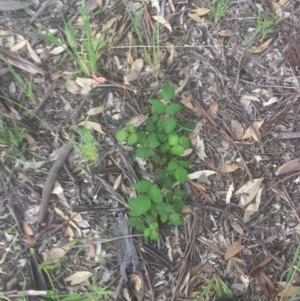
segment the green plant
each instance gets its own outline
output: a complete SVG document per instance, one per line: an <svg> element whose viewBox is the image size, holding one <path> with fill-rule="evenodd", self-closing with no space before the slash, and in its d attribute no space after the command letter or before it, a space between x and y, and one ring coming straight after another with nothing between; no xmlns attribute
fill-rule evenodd
<svg viewBox="0 0 300 301"><path fill-rule="evenodd" d="M10 127L8 128L7 122L4 122L4 120L0 118L0 150L2 149L1 153L0 154L0 161L5 159L9 157L10 158L16 158L22 161L26 161L25 160L24 154L20 147L21 143L25 138L26 140L26 134L24 134L24 130L19 127L16 122L12 121Z"/></svg>
<svg viewBox="0 0 300 301"><path fill-rule="evenodd" d="M280 292L280 297L279 301L285 300L292 301L298 299L296 298L300 296L300 289L299 285L297 289L295 286L295 290L292 295L287 295L288 292L291 287L296 275L300 273L300 243L298 243L298 245L293 257L292 262L289 269L288 268L288 273L285 287L281 293Z"/></svg>
<svg viewBox="0 0 300 301"><path fill-rule="evenodd" d="M138 195L134 198L129 198L128 202L131 208L129 221L129 225L135 228L145 236L153 239L157 239L159 234L159 222L164 223L168 221L174 226L178 226L182 224L182 220L180 214L184 205L184 192L182 186L188 179L188 169L190 165L190 161L184 160L182 156L189 147L190 143L186 130L183 126L176 118L176 114L180 112L183 107L179 104L171 101L175 94L173 87L169 83L163 86L161 94L163 100L155 99L151 101L152 109L152 113L143 126L138 128L131 124L127 124L125 128L116 133L116 139L120 142L125 142L134 148L136 156L149 161L154 168L158 179L157 183L144 179L135 184L134 187Z"/></svg>
<svg viewBox="0 0 300 301"><path fill-rule="evenodd" d="M71 128L74 132L78 134L79 137L78 142L74 142L74 146L75 148L79 153L83 162L89 166L96 162L99 158L99 154L96 141L93 135L91 130L87 127L87 119L82 125L72 126Z"/></svg>
<svg viewBox="0 0 300 301"><path fill-rule="evenodd" d="M211 11L212 16L214 21L214 23L218 24L221 20L225 14L227 9L229 5L229 0L208 0L208 4Z"/></svg>
<svg viewBox="0 0 300 301"><path fill-rule="evenodd" d="M256 27L258 31L261 35L261 39L264 39L265 37L266 36L273 31L273 27L281 21L281 19L280 17L276 15L272 16L270 14L263 12L262 12L255 17L256 21Z"/></svg>
<svg viewBox="0 0 300 301"><path fill-rule="evenodd" d="M143 18L147 9L145 0L144 2L143 0L140 8L130 12L129 16L131 20L135 34L139 44L141 44L136 47L142 47L144 56L146 62L152 67L154 71L158 71L160 67L160 39L159 26L159 22L154 22L150 20L146 22L150 25L150 35L145 34L144 30L142 26L143 22ZM127 2L123 0L124 5L126 6L128 11L130 11ZM145 39L146 35L148 39Z"/></svg>
<svg viewBox="0 0 300 301"><path fill-rule="evenodd" d="M64 19L64 30L66 41L67 46L58 38L53 34L42 24L41 25L46 32L46 34L42 34L42 38L48 41L55 46L64 48L67 53L67 55L72 57L80 70L80 72L88 76L93 75L97 73L97 64L103 52L104 47L108 44L111 38L106 37L101 33L97 33L93 30L93 26L89 17L89 13L86 6L86 2L83 0L80 7L80 21L81 25L79 26L74 25L70 22L66 22Z"/></svg>

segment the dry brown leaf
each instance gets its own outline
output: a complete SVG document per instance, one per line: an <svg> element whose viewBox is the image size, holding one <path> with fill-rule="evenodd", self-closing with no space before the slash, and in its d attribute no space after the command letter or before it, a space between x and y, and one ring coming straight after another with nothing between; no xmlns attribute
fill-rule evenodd
<svg viewBox="0 0 300 301"><path fill-rule="evenodd" d="M253 204L249 204L245 210L243 218L243 222L246 223L249 221L251 216L256 213L259 209L259 204L255 203L251 203Z"/></svg>
<svg viewBox="0 0 300 301"><path fill-rule="evenodd" d="M251 202L254 198L259 190L259 189L264 178L259 178L247 182L239 189L235 192L235 195L240 195L240 201L239 206L243 207Z"/></svg>
<svg viewBox="0 0 300 301"><path fill-rule="evenodd" d="M199 16L203 16L209 13L210 11L210 9L206 8L195 8L197 9L192 9L191 12Z"/></svg>
<svg viewBox="0 0 300 301"><path fill-rule="evenodd" d="M291 172L299 171L300 169L300 159L298 158L296 159L294 159L280 166L275 173L276 177L277 176Z"/></svg>
<svg viewBox="0 0 300 301"><path fill-rule="evenodd" d="M232 119L231 122L231 128L234 134L236 139L241 140L243 139L243 135L244 131L243 127L240 122L239 122L236 120Z"/></svg>
<svg viewBox="0 0 300 301"><path fill-rule="evenodd" d="M38 55L37 54L31 46L29 42L27 40L27 49L33 61L39 64L43 63L42 62Z"/></svg>
<svg viewBox="0 0 300 301"><path fill-rule="evenodd" d="M60 259L70 250L71 250L71 245L67 244L60 248L55 248L48 250L43 253L42 252L43 261L45 264L49 264L57 262Z"/></svg>
<svg viewBox="0 0 300 301"><path fill-rule="evenodd" d="M32 229L30 225L24 221L23 224L23 230L25 235L29 236L33 236L34 234Z"/></svg>
<svg viewBox="0 0 300 301"><path fill-rule="evenodd" d="M224 30L222 30L218 32L218 35L222 37L230 37L232 36L234 32L232 30L226 29Z"/></svg>
<svg viewBox="0 0 300 301"><path fill-rule="evenodd" d="M70 282L70 285L77 285L86 282L92 275L92 273L88 271L78 271L65 278L64 281L69 282Z"/></svg>
<svg viewBox="0 0 300 301"><path fill-rule="evenodd" d="M276 283L279 285L279 291L280 291L278 295L282 297L283 297L287 298L292 296L298 291L300 291L300 286L296 286L286 282L280 282Z"/></svg>
<svg viewBox="0 0 300 301"><path fill-rule="evenodd" d="M200 17L195 13L193 13L189 12L188 15L191 19L197 23L202 23L202 18Z"/></svg>
<svg viewBox="0 0 300 301"><path fill-rule="evenodd" d="M73 239L75 237L75 233L74 232L70 226L67 226L64 233L64 237L67 238Z"/></svg>
<svg viewBox="0 0 300 301"><path fill-rule="evenodd" d="M23 39L25 40L22 40L15 44L11 47L10 48L10 49L12 52L16 52L23 48L27 45L27 40Z"/></svg>
<svg viewBox="0 0 300 301"><path fill-rule="evenodd" d="M101 31L104 32L111 28L113 25L118 19L118 17L114 17L110 19L105 23L103 24L102 29Z"/></svg>
<svg viewBox="0 0 300 301"><path fill-rule="evenodd" d="M198 156L201 160L205 161L205 158L207 158L207 156L205 152L205 148L203 139L200 139L199 135L197 135L191 138L191 142L195 148Z"/></svg>
<svg viewBox="0 0 300 301"><path fill-rule="evenodd" d="M236 255L242 250L244 249L244 246L238 241L239 242L235 242L230 245L227 249L225 255L225 260L228 260Z"/></svg>
<svg viewBox="0 0 300 301"><path fill-rule="evenodd" d="M136 80L138 77L144 65L144 63L143 59L138 59L134 61L131 67L131 68L130 72L126 75L124 76L124 80L125 84L129 84L132 81Z"/></svg>
<svg viewBox="0 0 300 301"><path fill-rule="evenodd" d="M244 235L244 233L243 229L240 225L240 224L236 222L233 222L230 224L233 229L238 233L242 235Z"/></svg>
<svg viewBox="0 0 300 301"><path fill-rule="evenodd" d="M96 115L101 113L104 112L105 108L104 106L98 106L100 107L96 107L89 109L87 113L86 114L90 116Z"/></svg>
<svg viewBox="0 0 300 301"><path fill-rule="evenodd" d="M194 107L192 103L193 100L193 96L191 95L186 96L182 95L182 99L180 101L185 107L189 109L194 110Z"/></svg>
<svg viewBox="0 0 300 301"><path fill-rule="evenodd" d="M119 187L122 182L123 176L121 173L114 182L113 189L114 190L116 191Z"/></svg>
<svg viewBox="0 0 300 301"><path fill-rule="evenodd" d="M168 65L172 64L173 61L175 56L175 48L174 44L170 43L171 42L166 42L166 48L170 55L169 56L167 62Z"/></svg>
<svg viewBox="0 0 300 301"><path fill-rule="evenodd" d="M66 84L66 88L68 92L69 91L71 93L77 95L75 94L79 94L80 90L80 88L76 83L74 80L68 80Z"/></svg>
<svg viewBox="0 0 300 301"><path fill-rule="evenodd" d="M217 118L218 110L218 103L216 102L212 102L209 106L209 112L212 116L213 118Z"/></svg>
<svg viewBox="0 0 300 301"><path fill-rule="evenodd" d="M101 84L104 84L107 80L107 79L101 76L92 75L92 78L97 82Z"/></svg>
<svg viewBox="0 0 300 301"><path fill-rule="evenodd" d="M152 18L168 29L170 32L171 34L172 32L172 28L170 24L166 19L159 15L155 16L152 16Z"/></svg>
<svg viewBox="0 0 300 301"><path fill-rule="evenodd" d="M77 77L75 81L78 86L82 88L87 88L85 87L93 88L99 86L99 81L98 83L95 79L91 78L87 78Z"/></svg>
<svg viewBox="0 0 300 301"><path fill-rule="evenodd" d="M266 50L266 49L270 44L272 42L272 38L269 39L260 45L258 46L251 46L249 50L250 52L251 53L256 54L261 53Z"/></svg>
<svg viewBox="0 0 300 301"><path fill-rule="evenodd" d="M104 134L103 129L102 131L102 126L98 123L90 121L83 121L77 125L84 125L86 128L97 131L98 132Z"/></svg>
<svg viewBox="0 0 300 301"><path fill-rule="evenodd" d="M235 171L240 168L238 165L234 164L228 164L219 169L219 172L224 173L230 173Z"/></svg>
<svg viewBox="0 0 300 301"><path fill-rule="evenodd" d="M247 139L252 137L255 141L260 142L261 139L259 130L261 127L264 121L265 120L260 120L262 121L255 121L251 126L247 128L243 136L243 139Z"/></svg>

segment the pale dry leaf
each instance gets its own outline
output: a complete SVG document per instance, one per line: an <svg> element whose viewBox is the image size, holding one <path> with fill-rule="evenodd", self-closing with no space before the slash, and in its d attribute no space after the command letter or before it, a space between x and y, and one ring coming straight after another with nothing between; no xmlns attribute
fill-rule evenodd
<svg viewBox="0 0 300 301"><path fill-rule="evenodd" d="M96 107L89 109L87 113L86 114L90 116L96 115L101 113L104 112L105 108L105 106L98 106L100 107Z"/></svg>
<svg viewBox="0 0 300 301"><path fill-rule="evenodd" d="M234 134L236 139L238 140L242 140L243 139L243 135L244 131L243 127L239 121L232 119L231 122L231 128Z"/></svg>
<svg viewBox="0 0 300 301"><path fill-rule="evenodd" d="M187 84L189 80L190 76L190 73L187 67L186 69L185 67L184 72L184 78L180 80L178 84L178 88L176 88L175 93L177 94L181 93L184 88Z"/></svg>
<svg viewBox="0 0 300 301"><path fill-rule="evenodd" d="M43 261L46 265L47 264L55 263L65 256L66 253L70 250L71 250L71 245L67 244L60 248L53 248L42 253Z"/></svg>
<svg viewBox="0 0 300 301"><path fill-rule="evenodd" d="M188 14L189 18L190 18L197 23L202 23L202 18L200 17L195 13L193 13L189 12Z"/></svg>
<svg viewBox="0 0 300 301"><path fill-rule="evenodd" d="M141 277L139 275L135 274L131 274L130 277L131 282L134 283L134 288L136 292L141 292L144 288L143 282Z"/></svg>
<svg viewBox="0 0 300 301"><path fill-rule="evenodd" d="M246 223L249 221L251 216L256 213L259 209L259 205L255 203L250 203L252 204L249 204L245 210L243 218L243 222Z"/></svg>
<svg viewBox="0 0 300 301"><path fill-rule="evenodd" d="M240 244L242 243L238 241L236 242L234 242L230 245L228 247L225 254L225 260L229 260L230 259L236 255L242 250L244 249L244 246Z"/></svg>
<svg viewBox="0 0 300 301"><path fill-rule="evenodd" d="M183 154L180 155L180 157L185 157L191 155L191 154L193 151L193 149L189 148L190 149L185 149L183 153Z"/></svg>
<svg viewBox="0 0 300 301"><path fill-rule="evenodd" d="M200 7L190 10L190 12L197 15L198 16L203 16L209 13L210 11L210 9L208 8L203 7L199 8Z"/></svg>
<svg viewBox="0 0 300 301"><path fill-rule="evenodd" d="M192 95L190 95L186 96L182 95L182 99L180 101L185 107L189 109L194 110L194 107L192 103L193 98Z"/></svg>
<svg viewBox="0 0 300 301"><path fill-rule="evenodd" d="M199 139L201 138L197 135L196 136L191 138L191 142L194 146L196 150L198 156L201 160L205 161L205 158L207 158L207 156L205 152L205 148L203 139Z"/></svg>
<svg viewBox="0 0 300 301"><path fill-rule="evenodd" d="M124 81L126 85L132 81L136 80L138 78L141 71L144 65L144 63L143 59L138 59L134 61L131 67L131 68L130 72L126 75L124 77Z"/></svg>
<svg viewBox="0 0 300 301"><path fill-rule="evenodd" d="M290 283L284 282L278 282L276 283L280 286L279 290L279 294L278 295L280 296L288 299L288 298L293 296L294 295L298 292L300 291L300 286L296 286ZM291 300L290 298L289 300Z"/></svg>
<svg viewBox="0 0 300 301"><path fill-rule="evenodd" d="M45 161L35 161L33 158L33 161L28 161L24 162L23 166L23 170L28 171L26 170L35 169L39 169L47 162Z"/></svg>
<svg viewBox="0 0 300 301"><path fill-rule="evenodd" d="M114 190L116 191L119 187L122 182L123 177L121 173L114 182L113 189Z"/></svg>
<svg viewBox="0 0 300 301"><path fill-rule="evenodd" d="M239 189L235 192L235 195L240 195L240 201L239 206L241 206L243 207L248 204L253 200L257 193L259 189L264 178L258 178L247 182Z"/></svg>
<svg viewBox="0 0 300 301"><path fill-rule="evenodd" d="M258 46L251 46L249 50L251 54L252 53L254 54L263 53L261 52L265 51L272 41L272 38L269 39L260 45Z"/></svg>
<svg viewBox="0 0 300 301"><path fill-rule="evenodd" d="M33 151L36 150L38 144L37 143L37 142L31 135L27 134L26 133L25 137L28 143L29 147L29 149Z"/></svg>
<svg viewBox="0 0 300 301"><path fill-rule="evenodd" d="M105 23L103 25L101 31L104 32L111 28L118 19L118 17L114 17L110 19Z"/></svg>
<svg viewBox="0 0 300 301"><path fill-rule="evenodd" d="M213 101L215 102L212 102L209 106L209 112L213 118L217 118L218 110L219 107L217 102Z"/></svg>
<svg viewBox="0 0 300 301"><path fill-rule="evenodd" d="M80 87L83 88L90 87L88 88L93 88L99 86L99 81L98 83L95 79L91 78L87 78L77 77L75 80L76 84Z"/></svg>
<svg viewBox="0 0 300 301"><path fill-rule="evenodd" d="M157 16L152 16L152 18L168 29L170 32L171 34L172 32L172 28L170 24L166 19L159 15L155 15Z"/></svg>
<svg viewBox="0 0 300 301"><path fill-rule="evenodd" d="M42 62L41 60L35 51L31 46L29 42L27 40L27 49L33 61L39 64L43 63Z"/></svg>
<svg viewBox="0 0 300 301"><path fill-rule="evenodd" d="M234 191L234 187L233 183L231 183L226 194L226 204L229 204L233 193Z"/></svg>
<svg viewBox="0 0 300 301"><path fill-rule="evenodd" d="M27 40L23 39L25 40L22 40L15 44L11 47L10 48L10 49L12 52L16 52L23 48L27 45Z"/></svg>
<svg viewBox="0 0 300 301"><path fill-rule="evenodd" d="M67 226L64 233L64 237L67 238L73 239L75 237L75 233L74 232L70 226Z"/></svg>
<svg viewBox="0 0 300 301"><path fill-rule="evenodd" d="M78 86L74 80L68 80L66 84L66 88L68 92L69 92L76 95L77 94L79 94L80 90L81 90L79 86Z"/></svg>
<svg viewBox="0 0 300 301"><path fill-rule="evenodd" d="M222 30L218 32L218 35L222 37L230 37L235 33L231 30L227 29L223 30Z"/></svg>
<svg viewBox="0 0 300 301"><path fill-rule="evenodd" d="M170 55L169 56L167 60L167 64L170 65L171 65L174 59L175 53L175 48L174 44L173 44L169 42L166 43L166 48Z"/></svg>
<svg viewBox="0 0 300 301"><path fill-rule="evenodd" d="M261 127L264 121L265 120L260 120L262 121L255 121L251 126L247 128L243 136L243 139L247 139L252 137L255 141L260 142L261 139L259 130Z"/></svg>
<svg viewBox="0 0 300 301"><path fill-rule="evenodd" d="M192 180L197 179L201 180L201 179L205 180L211 175L216 174L216 172L211 170L200 170L189 174L188 177L188 178Z"/></svg>
<svg viewBox="0 0 300 301"><path fill-rule="evenodd" d="M231 173L235 171L241 167L235 164L228 164L226 165L225 165L219 169L219 172L224 173Z"/></svg>
<svg viewBox="0 0 300 301"><path fill-rule="evenodd" d="M300 159L298 158L296 159L294 159L280 166L275 173L276 176L282 175L291 172L295 172L300 170Z"/></svg>
<svg viewBox="0 0 300 301"><path fill-rule="evenodd" d="M49 53L53 55L57 55L62 53L68 48L64 45L60 46L58 46L53 48Z"/></svg>
<svg viewBox="0 0 300 301"><path fill-rule="evenodd" d="M238 233L242 235L244 235L244 233L243 229L240 225L240 224L236 222L233 222L230 224L233 229Z"/></svg>
<svg viewBox="0 0 300 301"><path fill-rule="evenodd" d="M92 78L97 82L100 84L104 84L107 80L105 77L94 75L92 75Z"/></svg>
<svg viewBox="0 0 300 301"><path fill-rule="evenodd" d="M24 221L23 222L23 230L25 235L29 236L33 236L34 234L32 229L30 225Z"/></svg>
<svg viewBox="0 0 300 301"><path fill-rule="evenodd" d="M86 128L97 131L98 132L104 134L103 129L102 131L102 126L98 123L90 121L83 121L77 125L84 125Z"/></svg>
<svg viewBox="0 0 300 301"><path fill-rule="evenodd" d="M70 285L77 285L86 282L92 275L92 273L88 271L78 271L65 278L64 281L69 282L70 282Z"/></svg>

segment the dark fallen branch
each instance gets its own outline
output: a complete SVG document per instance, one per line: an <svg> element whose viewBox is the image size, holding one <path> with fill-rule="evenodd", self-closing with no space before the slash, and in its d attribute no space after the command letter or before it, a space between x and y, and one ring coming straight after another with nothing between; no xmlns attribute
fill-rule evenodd
<svg viewBox="0 0 300 301"><path fill-rule="evenodd" d="M71 143L70 142L63 146L62 146L59 152L57 160L55 162L51 168L48 175L44 186L42 192L42 198L40 207L39 211L38 220L39 223L43 222L43 221L48 209L49 201L50 194L52 190L57 177L58 173L60 169L63 165L68 156L72 149Z"/></svg>

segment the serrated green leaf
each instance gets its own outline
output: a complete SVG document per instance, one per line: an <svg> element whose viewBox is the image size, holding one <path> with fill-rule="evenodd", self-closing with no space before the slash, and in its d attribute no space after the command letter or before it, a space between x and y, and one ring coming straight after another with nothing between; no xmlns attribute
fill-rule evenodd
<svg viewBox="0 0 300 301"><path fill-rule="evenodd" d="M153 155L151 155L150 159L153 163L157 164L161 164L163 162L161 157L155 154Z"/></svg>
<svg viewBox="0 0 300 301"><path fill-rule="evenodd" d="M140 132L137 133L138 137L138 143L142 144L146 143L147 139L146 135L144 134L146 133Z"/></svg>
<svg viewBox="0 0 300 301"><path fill-rule="evenodd" d="M152 230L154 230L158 229L158 224L159 223L155 222L150 224L150 229Z"/></svg>
<svg viewBox="0 0 300 301"><path fill-rule="evenodd" d="M176 145L171 148L171 153L174 155L180 156L181 155L184 153L184 149L183 146L179 145Z"/></svg>
<svg viewBox="0 0 300 301"><path fill-rule="evenodd" d="M135 144L137 144L138 140L138 134L134 133L130 133L132 134L129 134L127 142L129 146L131 146Z"/></svg>
<svg viewBox="0 0 300 301"><path fill-rule="evenodd" d="M152 133L156 131L156 127L154 123L152 121L148 121L150 122L147 122L146 127L146 131L150 133Z"/></svg>
<svg viewBox="0 0 300 301"><path fill-rule="evenodd" d="M189 147L190 143L189 139L185 136L181 136L179 141L180 143L184 148L185 149L187 149Z"/></svg>
<svg viewBox="0 0 300 301"><path fill-rule="evenodd" d="M167 213L163 213L160 215L160 219L162 223L166 223L166 222L168 218L168 217Z"/></svg>
<svg viewBox="0 0 300 301"><path fill-rule="evenodd" d="M161 203L163 200L163 195L160 188L159 188L157 184L153 184L155 185L152 185L149 193L150 196L152 201L156 203Z"/></svg>
<svg viewBox="0 0 300 301"><path fill-rule="evenodd" d="M117 132L115 136L117 141L119 142L123 142L127 139L128 135L127 131L123 130L121 130Z"/></svg>
<svg viewBox="0 0 300 301"><path fill-rule="evenodd" d="M150 239L155 240L157 240L159 237L159 233L156 231L152 231L151 230Z"/></svg>
<svg viewBox="0 0 300 301"><path fill-rule="evenodd" d="M179 136L175 133L171 133L168 137L168 142L170 146L174 146L178 144L180 140Z"/></svg>
<svg viewBox="0 0 300 301"><path fill-rule="evenodd" d="M184 195L184 191L180 189L175 189L174 191L174 195L179 198L182 198Z"/></svg>
<svg viewBox="0 0 300 301"><path fill-rule="evenodd" d="M149 228L147 228L145 229L143 235L144 233L144 237L150 237L151 231L151 229Z"/></svg>
<svg viewBox="0 0 300 301"><path fill-rule="evenodd" d="M162 121L162 125L163 129L166 134L169 134L174 131L175 128L177 124L176 120L173 118L168 118Z"/></svg>
<svg viewBox="0 0 300 301"><path fill-rule="evenodd" d="M165 142L168 140L168 136L167 135L162 133L158 133L157 136L160 142L164 143Z"/></svg>
<svg viewBox="0 0 300 301"><path fill-rule="evenodd" d="M144 193L149 191L153 185L150 181L146 180L142 180L138 182L134 185L135 190L139 192Z"/></svg>
<svg viewBox="0 0 300 301"><path fill-rule="evenodd" d="M182 167L179 167L175 172L175 176L176 180L180 182L182 184L186 182L188 177L188 173L187 170Z"/></svg>
<svg viewBox="0 0 300 301"><path fill-rule="evenodd" d="M154 100L151 100L152 107L153 107L155 113L160 114L160 115L165 113L166 108L165 104L161 101L157 99L152 99Z"/></svg>
<svg viewBox="0 0 300 301"><path fill-rule="evenodd" d="M140 195L133 199L129 199L128 202L129 206L133 209L130 212L131 216L140 216L144 214L150 209L151 209L151 201L149 196L147 195Z"/></svg>
<svg viewBox="0 0 300 301"><path fill-rule="evenodd" d="M172 225L175 226L179 226L183 224L182 220L179 214L175 213L171 213L173 214L170 214L169 219Z"/></svg>
<svg viewBox="0 0 300 301"><path fill-rule="evenodd" d="M169 171L173 171L177 169L178 167L178 163L176 159L171 159L168 164L167 168Z"/></svg>
<svg viewBox="0 0 300 301"><path fill-rule="evenodd" d="M184 201L180 198L175 198L173 202L174 211L179 213L182 212L184 205Z"/></svg>
<svg viewBox="0 0 300 301"><path fill-rule="evenodd" d="M126 130L130 133L135 133L137 129L133 124L127 124L126 126Z"/></svg>
<svg viewBox="0 0 300 301"><path fill-rule="evenodd" d="M140 147L142 148L138 148L135 153L136 156L140 158L148 158L150 155L151 154L151 150L149 148L145 147Z"/></svg>
<svg viewBox="0 0 300 301"><path fill-rule="evenodd" d="M175 91L173 87L168 83L166 83L162 88L161 95L164 100L169 101L175 96Z"/></svg>
<svg viewBox="0 0 300 301"><path fill-rule="evenodd" d="M176 103L173 103L169 104L166 108L166 114L170 116L172 116L181 111L182 107L180 104Z"/></svg>
<svg viewBox="0 0 300 301"><path fill-rule="evenodd" d="M191 163L189 161L185 160L177 160L178 164L184 168L189 168Z"/></svg>
<svg viewBox="0 0 300 301"><path fill-rule="evenodd" d="M168 152L171 148L169 144L168 143L164 143L160 148L160 152L163 154Z"/></svg>
<svg viewBox="0 0 300 301"><path fill-rule="evenodd" d="M160 143L157 137L156 133L151 133L148 137L147 142L148 140L148 146L152 149L153 149L157 148L160 144Z"/></svg>

